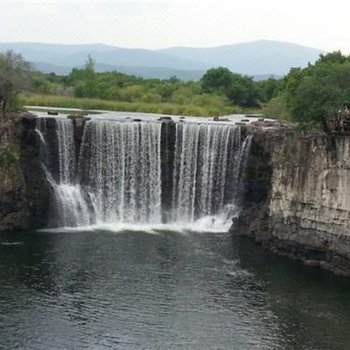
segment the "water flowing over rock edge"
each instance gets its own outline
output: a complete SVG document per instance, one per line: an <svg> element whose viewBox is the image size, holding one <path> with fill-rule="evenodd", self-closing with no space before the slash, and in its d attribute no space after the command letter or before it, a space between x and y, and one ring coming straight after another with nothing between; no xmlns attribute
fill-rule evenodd
<svg viewBox="0 0 350 350"><path fill-rule="evenodd" d="M242 215L231 228L232 232L250 236L263 245L276 252L304 262L311 266L319 266L348 277L350 273L350 247L349 218L350 212L348 194L350 189L349 170L349 137L337 137L331 139L321 134L301 135L285 127L266 127L262 125L242 127L242 132L254 135L244 178L244 186L242 200ZM49 216L47 204L50 196L50 190L43 171L38 160L40 137L35 131L35 121L33 116L14 116L13 121L1 126L1 141L8 140L20 153L20 161L8 169L0 168L0 175L3 180L0 184L0 231L19 230L45 227ZM76 120L74 130L75 143L81 142L81 120ZM162 177L168 175L163 172Z"/></svg>
<svg viewBox="0 0 350 350"><path fill-rule="evenodd" d="M209 230L228 231L239 201L241 180L249 149L251 136L242 135L240 126L230 123L186 121L177 123L168 119L153 120L129 119L115 120L111 114L108 119L95 118L85 121L79 142L74 142L77 118L53 117L40 116L36 120L36 130L40 140L40 161L51 189L50 214L49 228L60 228L65 229L109 226L119 230L120 225L152 225L156 227L160 225L177 225L184 228L196 228L195 222L199 227L206 222Z"/></svg>

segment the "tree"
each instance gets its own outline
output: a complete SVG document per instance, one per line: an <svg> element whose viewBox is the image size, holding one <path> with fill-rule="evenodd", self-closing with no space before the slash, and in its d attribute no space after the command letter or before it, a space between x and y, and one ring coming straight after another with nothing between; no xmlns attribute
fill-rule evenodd
<svg viewBox="0 0 350 350"><path fill-rule="evenodd" d="M219 67L217 68L213 68L208 70L203 76L201 80L202 91L205 93L213 93L218 92L223 94L227 96L229 94L233 80L232 72L228 69L223 67Z"/></svg>
<svg viewBox="0 0 350 350"><path fill-rule="evenodd" d="M5 112L7 105L13 101L17 95L27 87L29 82L30 76L30 71L31 67L29 63L23 60L22 56L20 54L16 54L12 51L8 51L4 53L0 53L0 104L2 111L3 117L5 116Z"/></svg>
<svg viewBox="0 0 350 350"><path fill-rule="evenodd" d="M233 73L228 69L223 67L219 67L210 69L205 73L201 80L202 92L207 93L216 93L225 95L231 102L241 106L253 106L257 105L257 91L252 77L242 75Z"/></svg>
<svg viewBox="0 0 350 350"><path fill-rule="evenodd" d="M343 56L338 52L322 55L314 65L310 65L305 69L292 69L285 79L286 89L285 94L287 107L293 120L305 123L312 123L320 125L328 133L327 122L328 118L336 116L341 110L350 105L350 57Z"/></svg>
<svg viewBox="0 0 350 350"><path fill-rule="evenodd" d="M84 79L82 83L83 87L83 94L87 97L94 97L96 94L96 83L95 64L95 60L91 57L90 53L85 63L83 78Z"/></svg>
<svg viewBox="0 0 350 350"><path fill-rule="evenodd" d="M316 63L314 64L318 65L322 64L345 63L348 59L346 56L342 55L341 51L336 51L325 54L320 54L320 56Z"/></svg>
<svg viewBox="0 0 350 350"><path fill-rule="evenodd" d="M243 76L239 74L232 73L232 83L227 96L232 102L240 106L249 107L258 106L257 99L257 90L253 81L253 77L247 76Z"/></svg>
<svg viewBox="0 0 350 350"><path fill-rule="evenodd" d="M267 103L268 102L279 94L283 87L283 80L281 79L276 79L272 77L270 77L270 78L256 82L257 92L259 101L263 103Z"/></svg>

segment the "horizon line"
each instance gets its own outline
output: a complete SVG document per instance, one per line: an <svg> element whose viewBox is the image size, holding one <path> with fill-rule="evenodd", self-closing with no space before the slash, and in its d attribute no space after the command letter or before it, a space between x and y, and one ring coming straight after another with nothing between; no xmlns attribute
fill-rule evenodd
<svg viewBox="0 0 350 350"><path fill-rule="evenodd" d="M278 40L270 39L257 39L255 40L238 42L234 43L225 44L210 46L185 46L181 45L169 46L161 48L151 49L152 48L136 47L118 46L114 44L105 43L101 42L79 43L48 42L42 41L1 41L0 44L38 44L51 45L74 46L90 46L94 45L109 46L112 48L124 49L135 50L160 51L164 50L184 48L197 49L212 49L233 46L240 45L244 45L262 42L269 42L276 43L293 45L298 46L305 48L327 52L331 52L331 51L311 46L294 42ZM333 51L337 50L332 50Z"/></svg>

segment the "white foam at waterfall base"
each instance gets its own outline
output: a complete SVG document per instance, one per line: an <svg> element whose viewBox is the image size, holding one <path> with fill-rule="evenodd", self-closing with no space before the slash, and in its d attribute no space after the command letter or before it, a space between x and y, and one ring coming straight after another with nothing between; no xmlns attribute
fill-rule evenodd
<svg viewBox="0 0 350 350"><path fill-rule="evenodd" d="M55 233L66 232L89 232L93 231L117 233L126 233L130 232L137 233L139 232L151 234L160 234L163 232L172 232L185 235L190 232L199 233L221 233L228 232L232 224L232 218L238 215L238 210L235 206L231 205L226 207L218 214L205 216L192 222L171 222L166 224L158 223L143 224L120 222L101 223L97 224L84 226L84 225L72 227L64 227L40 230L42 231Z"/></svg>
<svg viewBox="0 0 350 350"><path fill-rule="evenodd" d="M98 224L87 226L64 227L45 229L39 231L57 233L66 232L89 232L94 231L103 232L103 231L115 233L126 233L130 232L137 233L139 232L151 234L159 234L163 232L172 232L181 234L185 234L191 232L201 233L208 232L217 233L228 232L232 221L223 222L213 216L211 217L205 217L200 219L196 222L189 224L170 223L168 224L141 224L119 223ZM215 220L216 224L213 224L213 220Z"/></svg>
<svg viewBox="0 0 350 350"><path fill-rule="evenodd" d="M90 222L90 210L84 197L83 191L79 185L65 184L54 184L54 195L56 198L56 211L60 213L60 221L61 225L68 226L83 226Z"/></svg>
<svg viewBox="0 0 350 350"><path fill-rule="evenodd" d="M203 216L192 222L182 222L178 220L173 224L179 227L183 230L194 232L228 232L232 224L232 219L238 215L238 210L235 205L226 205L220 212L214 215L207 215Z"/></svg>

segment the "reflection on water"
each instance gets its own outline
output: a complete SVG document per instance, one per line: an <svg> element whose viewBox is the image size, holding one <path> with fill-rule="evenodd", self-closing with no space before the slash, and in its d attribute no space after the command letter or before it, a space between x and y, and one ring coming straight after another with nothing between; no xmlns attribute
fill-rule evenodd
<svg viewBox="0 0 350 350"><path fill-rule="evenodd" d="M269 254L248 240L235 238L225 233L182 233L157 230L151 234L137 231L116 233L101 230L85 232L30 232L0 236L0 349L140 349L144 348L167 349L257 349L338 350L350 348L350 336L348 329L350 318L350 281L332 276L324 272L307 268Z"/></svg>

